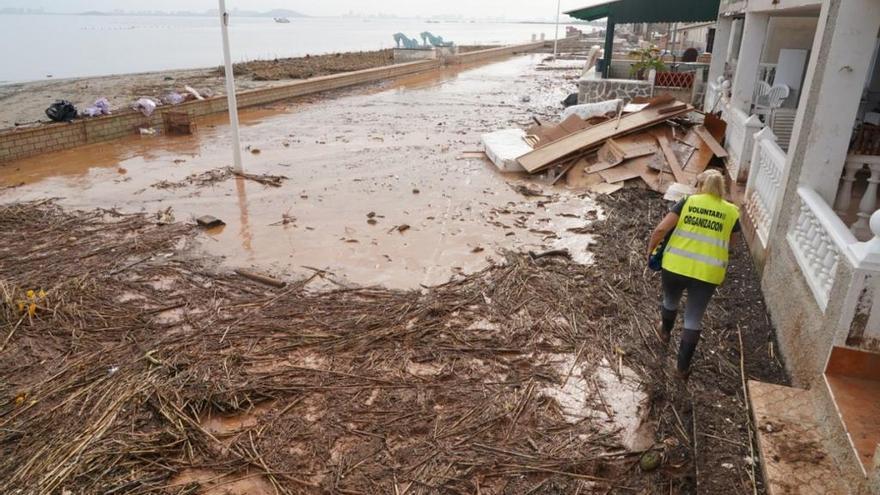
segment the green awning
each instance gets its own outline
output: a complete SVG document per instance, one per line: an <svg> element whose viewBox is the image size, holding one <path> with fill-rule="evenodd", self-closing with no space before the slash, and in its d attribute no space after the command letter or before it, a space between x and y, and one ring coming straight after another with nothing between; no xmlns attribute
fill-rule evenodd
<svg viewBox="0 0 880 495"><path fill-rule="evenodd" d="M692 22L716 21L718 15L720 0L602 0L585 7L566 12L570 16L578 19L590 21L605 18L612 18L616 24L647 23Z"/></svg>

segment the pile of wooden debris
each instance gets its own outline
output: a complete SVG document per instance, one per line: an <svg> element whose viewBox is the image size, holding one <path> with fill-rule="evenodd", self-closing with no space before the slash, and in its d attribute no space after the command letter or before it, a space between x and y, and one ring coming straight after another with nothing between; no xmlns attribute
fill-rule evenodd
<svg viewBox="0 0 880 495"><path fill-rule="evenodd" d="M660 96L650 100L632 103L621 108L615 116L594 117L584 120L575 113L556 125L538 123L526 131L525 141L534 149L516 159L528 174L546 173L552 183L557 183L564 178L569 186L585 187L595 192L610 193L622 188L625 181L640 179L651 189L664 193L675 183L679 183L678 190L686 191L694 185L697 175L706 169L714 157L723 158L728 155L720 142L723 138L726 125L722 120L707 114L701 124L689 116L696 111L692 106L675 100L672 96Z"/></svg>

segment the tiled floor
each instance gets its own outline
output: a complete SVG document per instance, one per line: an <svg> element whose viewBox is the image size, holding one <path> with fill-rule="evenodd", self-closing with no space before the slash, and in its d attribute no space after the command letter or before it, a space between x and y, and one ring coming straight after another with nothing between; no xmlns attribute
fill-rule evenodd
<svg viewBox="0 0 880 495"><path fill-rule="evenodd" d="M752 408L758 432L760 454L769 495L843 495L849 493L841 478L841 473L826 453L809 392L804 390L759 382L749 381L749 390Z"/></svg>
<svg viewBox="0 0 880 495"><path fill-rule="evenodd" d="M826 378L844 422L846 428L849 433L854 447L865 469L870 472L875 464L874 455L880 441L880 381L869 380L844 376L827 375Z"/></svg>
<svg viewBox="0 0 880 495"><path fill-rule="evenodd" d="M825 373L826 382L845 428L849 434L852 445L862 463L865 472L872 472L878 460L874 458L880 441L880 354L861 351L857 349L835 347L832 351Z"/></svg>

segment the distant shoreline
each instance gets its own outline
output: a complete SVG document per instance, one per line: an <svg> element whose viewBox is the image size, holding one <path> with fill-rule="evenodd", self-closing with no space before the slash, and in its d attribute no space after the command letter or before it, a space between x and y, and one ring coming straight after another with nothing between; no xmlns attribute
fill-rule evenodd
<svg viewBox="0 0 880 495"><path fill-rule="evenodd" d="M450 19L430 17L396 17L339 15L335 16L313 16L297 12L285 13L273 11L266 12L234 11L230 13L236 17L249 18L264 18L268 19L284 17L294 19L316 19L327 18L379 20L416 20L431 21L439 23L464 24L476 22L495 24L520 24L555 25L555 21L547 20L518 20L484 19L477 18L469 19ZM92 11L73 13L47 12L17 12L0 10L0 16L7 15L28 15L39 16L43 15L62 16L119 17L170 17L193 18L212 18L217 16L217 12L110 12ZM560 20L560 25L584 25L599 26L594 21L570 20Z"/></svg>

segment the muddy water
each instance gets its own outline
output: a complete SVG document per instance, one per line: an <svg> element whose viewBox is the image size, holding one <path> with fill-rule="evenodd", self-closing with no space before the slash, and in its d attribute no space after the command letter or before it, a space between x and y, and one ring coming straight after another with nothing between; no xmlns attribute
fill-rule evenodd
<svg viewBox="0 0 880 495"><path fill-rule="evenodd" d="M535 71L542 55L526 55L483 66L452 69L405 78L388 84L242 112L242 141L246 172L283 175L289 178L279 189L236 178L204 187L154 188L159 181L181 181L189 175L231 165L229 127L220 117L201 120L196 135L183 137L139 136L28 159L0 167L0 187L25 184L0 190L0 202L58 197L64 207L88 209L98 207L154 213L171 207L177 221L190 221L206 213L222 219L227 226L197 236L198 247L207 254L222 257L223 268L252 267L281 276L298 277L311 272L306 267L327 269L343 282L405 288L443 282L458 273L477 271L503 249L540 250L567 246L580 261L589 262L589 236L567 231L585 226L593 204L566 191L549 191L558 198L525 197L508 187L519 178L499 174L487 160L461 157L463 152L478 150L480 133L527 123L533 115L544 117L559 111L558 103L575 84L561 81L566 71ZM367 223L372 212L377 222Z"/></svg>

